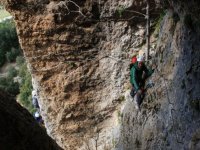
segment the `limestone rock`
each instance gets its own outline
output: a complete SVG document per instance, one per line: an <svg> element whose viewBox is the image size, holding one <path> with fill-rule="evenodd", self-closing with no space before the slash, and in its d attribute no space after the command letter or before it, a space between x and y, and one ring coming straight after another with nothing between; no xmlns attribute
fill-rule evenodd
<svg viewBox="0 0 200 150"><path fill-rule="evenodd" d="M133 53L133 50L139 50L144 42L144 29L145 26L144 17L131 11L140 11L144 14L146 5L144 0L115 0L93 1L87 0L83 1L73 0L75 1L68 0L64 1L58 0L29 0L23 1L8 0L7 8L14 17L16 24L21 46L23 50L33 78L35 88L40 96L39 103L41 107L41 112L44 119L48 134L56 140L62 148L72 150L89 148L94 150L97 146L99 150L116 148L121 150L144 149L187 149L192 135L199 126L198 115L199 101L199 40L198 20L199 10L196 6L200 3L193 0L191 2L170 0L166 2L167 14L164 18L160 26L158 40L154 47L155 58L152 62L156 62L157 68L152 80L156 85L154 88L148 91L140 112L136 111L132 102L129 100L123 101L130 96L124 95L129 79L129 67L130 57ZM159 14L158 0L151 2L152 14L152 22ZM190 102L195 102L195 109L190 106ZM194 20L192 25L188 20ZM191 5L195 9L190 9ZM155 38L150 41L156 41ZM124 109L120 108L124 105Z"/></svg>

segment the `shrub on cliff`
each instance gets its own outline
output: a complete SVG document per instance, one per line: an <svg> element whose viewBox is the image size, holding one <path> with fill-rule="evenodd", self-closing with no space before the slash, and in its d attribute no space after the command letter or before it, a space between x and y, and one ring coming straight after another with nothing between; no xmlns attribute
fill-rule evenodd
<svg viewBox="0 0 200 150"><path fill-rule="evenodd" d="M12 94L14 96L18 95L18 99L21 105L22 105L32 113L35 111L35 110L32 104L32 95L31 97L32 89L31 75L29 72L26 65L27 65L24 60L22 56L18 57L17 58L16 62L19 69L20 70L16 70L15 67L10 66L8 69L6 76L2 77L0 77L0 88L8 93ZM21 82L14 82L14 77L19 77Z"/></svg>
<svg viewBox="0 0 200 150"><path fill-rule="evenodd" d="M19 92L19 85L18 84L8 80L7 78L3 77L4 78L0 78L0 89L1 89L12 95L17 95Z"/></svg>
<svg viewBox="0 0 200 150"><path fill-rule="evenodd" d="M19 69L19 74L17 74L21 77L22 81L20 85L20 88L19 101L25 108L29 110L29 112L33 113L35 110L32 104L32 94L31 96L32 90L32 84L31 79L32 81L31 75L28 70L27 67L27 65L21 57L17 59L18 64L21 64L20 68ZM23 64L20 63L24 62Z"/></svg>
<svg viewBox="0 0 200 150"><path fill-rule="evenodd" d="M6 58L8 62L13 62L17 59L15 58L20 55L20 51L21 50L12 48L11 51L6 52Z"/></svg>
<svg viewBox="0 0 200 150"><path fill-rule="evenodd" d="M17 56L16 61L17 66L22 66L23 65L25 61L23 57L21 56Z"/></svg>
<svg viewBox="0 0 200 150"><path fill-rule="evenodd" d="M13 21L9 20L8 21L2 22L0 24L0 66L2 66L5 62L7 57L8 62L9 61L15 61L16 57L16 56L20 55L20 48L16 31L15 25Z"/></svg>
<svg viewBox="0 0 200 150"><path fill-rule="evenodd" d="M18 71L13 67L9 68L8 71L7 76L0 78L0 88L15 96L19 93L19 102L32 113L34 111L34 109L31 102L31 97L32 87L31 76L27 69L26 64L22 56L21 57L21 52L19 44L15 26L14 22L12 20L8 20L0 23L0 66L4 65L5 61L12 62L16 61L16 63L19 69ZM14 82L14 77L15 77L17 76L19 77L21 82L20 83Z"/></svg>
<svg viewBox="0 0 200 150"><path fill-rule="evenodd" d="M13 95L17 95L19 92L19 84L15 82L14 82L13 78L17 76L17 71L14 67L10 66L8 69L7 76L3 77L0 78L0 88L9 93Z"/></svg>
<svg viewBox="0 0 200 150"><path fill-rule="evenodd" d="M7 78L10 80L14 80L12 79L17 76L18 72L15 68L16 67L10 66L8 68Z"/></svg>
<svg viewBox="0 0 200 150"><path fill-rule="evenodd" d="M5 53L0 47L0 66L2 66L5 62L6 58L5 57Z"/></svg>

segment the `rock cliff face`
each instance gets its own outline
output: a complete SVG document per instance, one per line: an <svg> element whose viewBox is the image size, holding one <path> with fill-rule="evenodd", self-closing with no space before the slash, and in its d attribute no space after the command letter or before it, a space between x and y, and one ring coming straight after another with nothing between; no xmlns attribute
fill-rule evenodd
<svg viewBox="0 0 200 150"><path fill-rule="evenodd" d="M199 106L199 49L199 35L196 31L198 22L197 9L191 10L186 2L176 2L166 1L166 7L170 8L163 20L161 27L157 45L156 56L159 59L154 60L158 65L157 70L152 78L156 86L148 91L146 98L143 103L141 112L136 111L128 95L124 98L124 93L127 89L129 80L129 55L134 54L133 50L139 50L144 43L144 29L145 23L143 15L132 11L140 11L143 13L146 6L145 1L135 0L115 0L94 1L86 0L82 1L74 0L58 1L54 0L29 0L23 1L7 0L7 8L14 17L16 24L21 45L30 69L33 79L34 88L37 89L40 97L39 102L47 130L49 135L55 139L62 148L71 150L76 149L110 149L115 147L119 149L148 148L152 149L161 147L178 148L186 148L190 142L191 147L195 145L196 139L190 137L199 135L195 132L199 125L198 118L198 111L194 109ZM154 1L151 4L152 18L158 16L159 9ZM195 6L199 2L190 2L191 6ZM123 103L125 109L120 109Z"/></svg>
<svg viewBox="0 0 200 150"><path fill-rule="evenodd" d="M193 1L189 3L179 2L171 2L171 9L168 10L161 23L159 36L158 38L156 56L154 61L157 65L157 69L150 81L156 85L148 91L140 112L134 110L134 108L128 97L124 108L122 125L121 130L121 142L118 147L120 149L132 150L133 149L194 149L196 150L200 148L199 133L200 122L199 115L200 111L199 107L200 97L200 70L199 66L200 62L200 45L199 41L200 39L199 24L197 20L198 19L199 11L196 6L199 6L199 3Z"/></svg>
<svg viewBox="0 0 200 150"><path fill-rule="evenodd" d="M33 117L34 116L31 116L29 112L23 108L17 103L16 103L15 99L1 90L0 91L0 119L1 117L0 126L1 131L0 134L0 146L1 150L12 150L10 149L19 150L37 150L35 149L42 150L61 150L55 142L48 136L47 135L44 129L39 126Z"/></svg>

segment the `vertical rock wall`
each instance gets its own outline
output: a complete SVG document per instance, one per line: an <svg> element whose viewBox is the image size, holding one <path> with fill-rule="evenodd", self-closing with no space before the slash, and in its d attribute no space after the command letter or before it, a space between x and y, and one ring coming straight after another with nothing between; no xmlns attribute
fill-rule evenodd
<svg viewBox="0 0 200 150"><path fill-rule="evenodd" d="M13 16L14 16L21 45L32 75L35 89L37 89L40 97L39 103L41 107L41 111L49 135L55 139L64 149L79 149L84 144L95 147L96 143L99 148L104 149L105 144L112 145L113 130L118 124L117 110L124 98L122 93L125 91L125 84L130 81L128 79L129 75L127 67L129 63L128 54L131 54L135 48L139 50L139 46L144 43L144 27L143 29L144 19L143 15L132 12L130 10L136 10L144 12L145 2L137 0L127 0L123 1L117 0L92 1L86 0L82 1L74 0L59 1L47 0L27 0L23 1L7 0L7 8ZM155 8L154 1L151 8Z"/></svg>
<svg viewBox="0 0 200 150"><path fill-rule="evenodd" d="M199 149L199 134L200 120L199 116L200 112L199 106L200 102L200 66L199 68L200 61L200 35L198 23L199 10L197 6L200 6L197 1L185 2L183 1L179 2L172 1L168 10L160 25L160 31L157 45L157 49L154 62L157 64L157 69L150 80L156 85L148 90L140 112L136 111L133 104L128 96L123 114L123 118L121 130L121 142L118 146L119 149L124 149L128 150L137 149Z"/></svg>
<svg viewBox="0 0 200 150"><path fill-rule="evenodd" d="M161 1L170 9L163 20L157 45L157 51L154 62L157 64L157 70L151 80L156 84L153 89L149 89L143 104L141 112L135 111L133 103L127 100L121 114L120 109L121 103L124 99L123 93L126 91L126 83L129 82L129 73L128 68L129 60L127 55L132 53L133 49L140 49L144 42L144 18L139 14L135 14L132 10L145 12L145 1L133 0L127 0L123 1L117 0L92 1L86 0L82 1L74 0L59 1L47 0L29 0L23 1L7 0L7 8L14 16L17 27L21 45L28 63L34 82L34 86L38 90L40 97L39 101L43 117L49 134L65 149L81 149L88 148L93 149L97 147L101 149L107 149L111 145L112 149L115 145L118 149L155 149L164 148L173 149L177 148L181 149L194 148L198 145L199 134L197 130L199 126L199 65L199 29L198 25L199 11L199 2L195 1L188 2L184 1ZM150 5L153 10L152 14L157 14L156 4L154 2ZM120 138L115 138L119 131L121 131ZM130 99L128 93L125 98ZM122 126L119 130L120 122Z"/></svg>

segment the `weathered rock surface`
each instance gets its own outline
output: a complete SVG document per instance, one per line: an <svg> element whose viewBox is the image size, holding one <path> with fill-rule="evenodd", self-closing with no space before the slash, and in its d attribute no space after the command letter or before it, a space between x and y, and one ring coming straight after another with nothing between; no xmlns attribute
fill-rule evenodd
<svg viewBox="0 0 200 150"><path fill-rule="evenodd" d="M195 16L200 13L196 6L199 6L197 2L192 1L187 3L177 2L179 3L172 3L174 10L170 9L162 20L157 46L156 56L154 61L157 65L157 69L151 79L155 84L154 88L149 89L142 105L141 111L139 112L134 109L134 105L128 97L123 113L120 141L118 147L120 149L130 150L135 149L190 149L195 150L199 149L200 139L199 141L200 116L199 118L200 112L199 106L200 102L200 45L200 36L199 27L195 26L196 19ZM187 23L186 15L191 12L191 20ZM193 7L193 10L189 9Z"/></svg>
<svg viewBox="0 0 200 150"><path fill-rule="evenodd" d="M188 6L186 1L167 1L166 7L170 8L162 23L156 53L158 68L151 80L157 84L154 88L149 90L145 100L139 113L135 111L133 103L126 101L123 110L121 108L124 97L123 93L127 90L127 84L129 81L129 59L128 55L132 55L134 49L139 50L144 43L144 28L145 24L143 15L132 12L132 10L140 11L144 14L146 5L145 1L137 0L115 0L93 1L87 0L83 1L73 0L60 1L46 0L29 0L23 1L7 0L7 8L14 16L17 27L21 45L28 63L33 78L34 88L38 90L40 98L39 103L48 133L52 137L65 149L73 150L78 149L111 149L115 147L121 150L170 148L169 149L194 147L197 145L198 133L195 133L199 126L198 118L199 112L195 108L199 108L199 42L198 27L195 26L198 20L198 9L190 9L190 6L198 6L198 2L192 0ZM159 15L157 5L153 1L151 4L152 14ZM194 24L190 28L190 21L187 23L190 19L194 20ZM196 105L193 109L191 102ZM183 23L186 21L187 26ZM194 14L194 16L186 14ZM187 16L185 20L183 16ZM196 138L191 139L192 136Z"/></svg>
<svg viewBox="0 0 200 150"><path fill-rule="evenodd" d="M134 7L137 11L145 7L144 2L138 1L91 1L87 0L83 1L61 1L37 0L17 1L9 0L7 3L7 8L14 16L21 45L30 68L34 82L34 88L38 90L40 97L39 103L40 103L42 115L45 121L45 125L49 134L65 149L80 149L84 142L87 143L95 142L94 138L99 135L98 146L103 149L104 145L112 143L112 131L117 125L117 119L116 114L118 107L123 99L122 93L125 91L125 83L128 82L128 68L129 60L127 60L127 55L133 53L129 50L139 46L144 42L143 38L144 32L141 25L137 24L137 20L144 23L144 16L141 20L140 15L130 12ZM140 29L139 34L133 34ZM137 18L132 18L134 14ZM120 9L124 12L119 13ZM126 60L123 62L118 60ZM124 6L123 9L120 5Z"/></svg>
<svg viewBox="0 0 200 150"><path fill-rule="evenodd" d="M48 136L45 130L39 126L31 114L17 103L14 98L0 90L0 131L1 129L0 136L0 149L3 150L56 150L61 150L57 144Z"/></svg>

